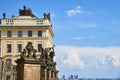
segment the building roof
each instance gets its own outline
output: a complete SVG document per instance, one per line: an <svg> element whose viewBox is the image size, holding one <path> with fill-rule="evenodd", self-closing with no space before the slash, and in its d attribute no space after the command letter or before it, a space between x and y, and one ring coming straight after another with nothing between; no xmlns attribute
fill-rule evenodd
<svg viewBox="0 0 120 80"><path fill-rule="evenodd" d="M13 18L6 18L6 14L4 13L3 12L3 17L4 18L0 19L0 26L32 26L30 25L37 26L49 26L47 25L51 26L50 17L50 13L46 14L45 12L43 15L45 17L41 18L38 18L33 14L31 9L30 8L26 8L26 6L24 6L23 9L19 9L19 16L18 17L14 16L11 17Z"/></svg>

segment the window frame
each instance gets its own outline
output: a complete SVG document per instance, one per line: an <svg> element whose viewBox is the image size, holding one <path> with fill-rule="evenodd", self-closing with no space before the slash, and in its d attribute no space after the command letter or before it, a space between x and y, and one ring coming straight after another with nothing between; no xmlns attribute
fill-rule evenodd
<svg viewBox="0 0 120 80"><path fill-rule="evenodd" d="M10 75L6 75L6 80L10 80Z"/></svg>
<svg viewBox="0 0 120 80"><path fill-rule="evenodd" d="M22 44L17 44L17 52L20 53L22 52Z"/></svg>
<svg viewBox="0 0 120 80"><path fill-rule="evenodd" d="M42 30L38 30L38 37L42 37L42 32L43 34Z"/></svg>
<svg viewBox="0 0 120 80"><path fill-rule="evenodd" d="M32 37L33 33L32 30L28 30L28 37Z"/></svg>
<svg viewBox="0 0 120 80"><path fill-rule="evenodd" d="M9 30L7 32L7 37L12 37L12 32L13 31Z"/></svg>
<svg viewBox="0 0 120 80"><path fill-rule="evenodd" d="M18 30L17 33L17 34L18 37L22 37L23 33L22 34L22 30Z"/></svg>
<svg viewBox="0 0 120 80"><path fill-rule="evenodd" d="M38 52L40 52L39 47L40 45L42 48L42 44L37 44L38 46Z"/></svg>
<svg viewBox="0 0 120 80"><path fill-rule="evenodd" d="M11 53L12 51L12 44L7 44L7 53Z"/></svg>
<svg viewBox="0 0 120 80"><path fill-rule="evenodd" d="M12 60L10 59L6 59L5 68L6 70L10 70L12 65Z"/></svg>

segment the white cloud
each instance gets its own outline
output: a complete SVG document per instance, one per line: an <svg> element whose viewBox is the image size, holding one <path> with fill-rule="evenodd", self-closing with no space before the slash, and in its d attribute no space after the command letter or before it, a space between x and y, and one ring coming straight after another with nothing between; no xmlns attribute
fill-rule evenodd
<svg viewBox="0 0 120 80"><path fill-rule="evenodd" d="M93 36L95 35L91 36L90 35L89 39L93 39L97 37L98 36Z"/></svg>
<svg viewBox="0 0 120 80"><path fill-rule="evenodd" d="M62 60L61 65L72 67L80 67L78 68L83 69L95 67L97 69L110 67L111 66L115 68L120 68L120 47L84 47L68 46L56 46L56 55L58 59L58 57ZM59 62L61 61L59 60L58 60Z"/></svg>
<svg viewBox="0 0 120 80"><path fill-rule="evenodd" d="M83 68L85 64L84 63L80 58L77 53L74 53L74 54L70 52L66 59L63 61L63 64L68 65L71 67L75 67L74 66L78 67L82 69Z"/></svg>
<svg viewBox="0 0 120 80"><path fill-rule="evenodd" d="M78 28L92 28L97 27L97 24L95 23L82 23L84 22L80 23L76 21L77 22L71 22L72 24L72 26L74 26Z"/></svg>
<svg viewBox="0 0 120 80"><path fill-rule="evenodd" d="M81 37L77 36L79 37L74 37L73 40L79 40L90 39L94 39L98 36L93 35L88 37L83 37L79 36Z"/></svg>
<svg viewBox="0 0 120 80"><path fill-rule="evenodd" d="M82 40L86 38L83 37L74 37L73 40Z"/></svg>
<svg viewBox="0 0 120 80"><path fill-rule="evenodd" d="M55 17L55 14L51 13L51 15L50 13L51 17Z"/></svg>
<svg viewBox="0 0 120 80"><path fill-rule="evenodd" d="M77 8L66 11L68 16L72 16L76 15L80 13L83 13L83 11L82 11L80 6L76 6L76 7Z"/></svg>

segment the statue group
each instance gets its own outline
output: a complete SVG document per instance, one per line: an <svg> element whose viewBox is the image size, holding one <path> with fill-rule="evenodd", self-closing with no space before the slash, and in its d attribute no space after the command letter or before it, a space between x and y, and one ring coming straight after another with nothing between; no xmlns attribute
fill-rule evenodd
<svg viewBox="0 0 120 80"><path fill-rule="evenodd" d="M54 67L56 64L57 63L53 61L55 60L53 60L55 55L54 49L54 45L53 47L43 49L42 47L37 48L39 49L39 52L37 52L41 54L38 56L36 55L37 51L38 50L34 49L31 42L28 42L28 44L26 46L24 50L23 48L23 52L21 54L21 59L32 59L39 60L44 62L44 66L48 68L54 68Z"/></svg>
<svg viewBox="0 0 120 80"><path fill-rule="evenodd" d="M31 15L32 11L31 9L27 9L25 5L23 8L25 8L23 10L19 9L19 12L20 16L26 16Z"/></svg>

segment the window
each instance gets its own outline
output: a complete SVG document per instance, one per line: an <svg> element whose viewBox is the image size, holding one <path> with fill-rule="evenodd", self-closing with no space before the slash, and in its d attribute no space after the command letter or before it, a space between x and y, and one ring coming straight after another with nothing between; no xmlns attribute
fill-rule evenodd
<svg viewBox="0 0 120 80"><path fill-rule="evenodd" d="M0 32L0 38L1 36L1 30Z"/></svg>
<svg viewBox="0 0 120 80"><path fill-rule="evenodd" d="M6 75L6 80L10 80L10 75Z"/></svg>
<svg viewBox="0 0 120 80"><path fill-rule="evenodd" d="M38 37L41 37L42 35L42 31L40 29L38 32Z"/></svg>
<svg viewBox="0 0 120 80"><path fill-rule="evenodd" d="M11 53L11 48L12 50L11 46L12 48L11 44L7 44L7 52L10 53Z"/></svg>
<svg viewBox="0 0 120 80"><path fill-rule="evenodd" d="M28 31L28 37L32 37L32 31Z"/></svg>
<svg viewBox="0 0 120 80"><path fill-rule="evenodd" d="M12 65L11 63L11 59L6 59L5 68L6 70L10 70Z"/></svg>
<svg viewBox="0 0 120 80"><path fill-rule="evenodd" d="M41 46L42 48L42 44L38 44L38 52L42 51L40 49Z"/></svg>
<svg viewBox="0 0 120 80"><path fill-rule="evenodd" d="M7 31L7 37L12 37L12 31Z"/></svg>
<svg viewBox="0 0 120 80"><path fill-rule="evenodd" d="M22 31L19 30L18 33L18 37L22 37Z"/></svg>
<svg viewBox="0 0 120 80"><path fill-rule="evenodd" d="M18 44L17 43L18 53L22 52L22 44Z"/></svg>

